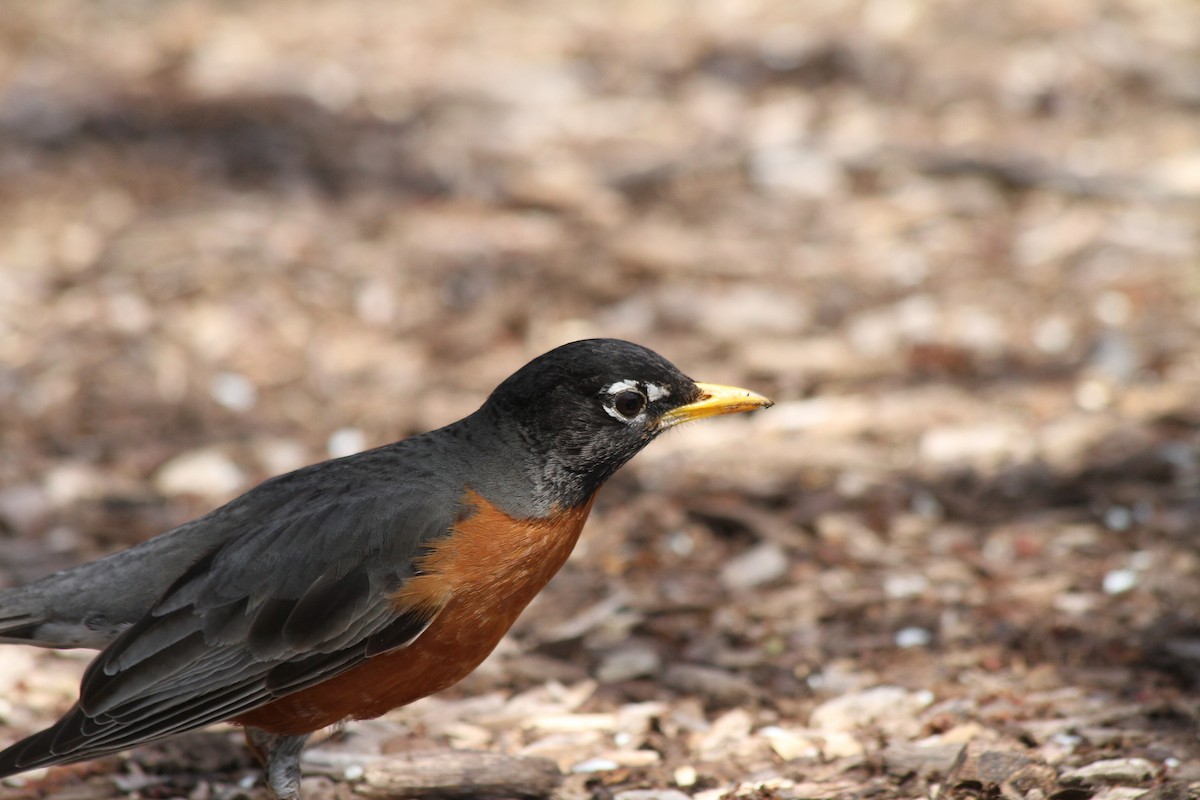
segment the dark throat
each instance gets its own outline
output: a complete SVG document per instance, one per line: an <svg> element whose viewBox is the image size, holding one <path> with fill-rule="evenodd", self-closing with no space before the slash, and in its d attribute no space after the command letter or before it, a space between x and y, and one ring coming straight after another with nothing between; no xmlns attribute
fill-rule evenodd
<svg viewBox="0 0 1200 800"><path fill-rule="evenodd" d="M556 512L580 507L588 503L603 482L615 469L581 472L569 465L570 451L563 453L557 443L542 436L532 436L510 420L502 420L486 406L455 425L455 437L466 451L464 460L471 465L468 486L506 514L518 519L534 519L545 518Z"/></svg>

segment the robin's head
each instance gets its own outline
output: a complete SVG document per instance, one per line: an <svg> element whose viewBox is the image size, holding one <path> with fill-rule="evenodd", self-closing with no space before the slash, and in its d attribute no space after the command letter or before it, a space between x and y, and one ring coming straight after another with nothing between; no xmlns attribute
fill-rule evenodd
<svg viewBox="0 0 1200 800"><path fill-rule="evenodd" d="M695 382L658 354L638 345L614 339L590 339L563 345L533 360L502 383L490 397L480 413L505 430L504 447L511 454L513 441L520 441L522 454L528 454L522 472L534 478L536 497L532 504L543 511L553 507L575 506L586 501L605 479L665 430L678 424L710 416L751 410L772 405L770 400L747 390Z"/></svg>

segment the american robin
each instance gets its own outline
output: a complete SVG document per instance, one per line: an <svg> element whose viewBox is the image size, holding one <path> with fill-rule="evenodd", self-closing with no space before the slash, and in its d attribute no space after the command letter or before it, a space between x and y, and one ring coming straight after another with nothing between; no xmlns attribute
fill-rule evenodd
<svg viewBox="0 0 1200 800"><path fill-rule="evenodd" d="M226 719L245 727L248 742L266 769L268 787L281 800L299 798L300 751L310 732L345 720L371 718L447 687L463 678L485 659L524 608L568 559L602 482L658 435L681 422L770 406L772 401L746 390L694 382L658 354L627 341L596 339L566 344L532 361L502 383L477 412L447 427L348 457L319 463L266 481L225 506L123 552L49 576L26 587L0 591L0 641L44 646L103 648L84 673L78 701L58 722L0 752L0 778L36 767L91 759Z"/></svg>

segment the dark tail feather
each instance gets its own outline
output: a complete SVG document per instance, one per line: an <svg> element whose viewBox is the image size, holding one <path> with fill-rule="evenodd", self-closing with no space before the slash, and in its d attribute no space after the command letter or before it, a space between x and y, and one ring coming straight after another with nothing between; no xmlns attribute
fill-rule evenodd
<svg viewBox="0 0 1200 800"><path fill-rule="evenodd" d="M32 610L23 607L22 598L17 590L0 591L0 644L38 644L37 630L46 621Z"/></svg>
<svg viewBox="0 0 1200 800"><path fill-rule="evenodd" d="M70 763L94 756L57 755L51 751L50 746L59 727L56 725L19 741L0 752L0 779L41 767Z"/></svg>

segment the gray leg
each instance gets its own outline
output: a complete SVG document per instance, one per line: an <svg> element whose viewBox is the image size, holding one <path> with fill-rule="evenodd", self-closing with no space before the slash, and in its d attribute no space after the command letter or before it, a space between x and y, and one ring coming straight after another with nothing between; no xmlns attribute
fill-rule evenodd
<svg viewBox="0 0 1200 800"><path fill-rule="evenodd" d="M285 735L273 734L248 726L244 732L248 743L264 767L267 784L273 795L280 800L299 800L300 796L299 792L301 775L300 766L300 755L309 735Z"/></svg>

